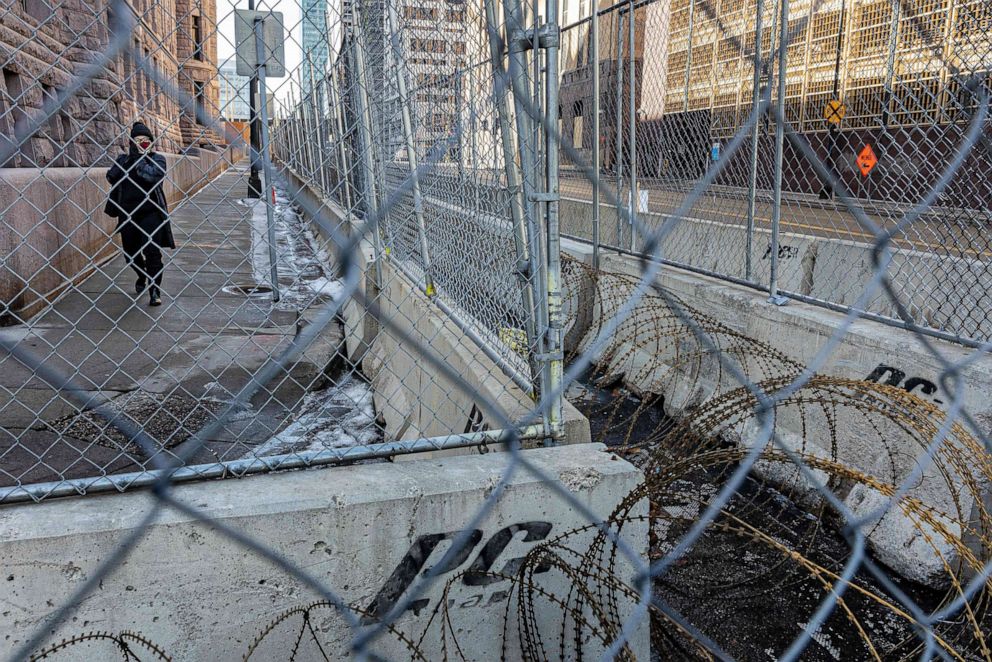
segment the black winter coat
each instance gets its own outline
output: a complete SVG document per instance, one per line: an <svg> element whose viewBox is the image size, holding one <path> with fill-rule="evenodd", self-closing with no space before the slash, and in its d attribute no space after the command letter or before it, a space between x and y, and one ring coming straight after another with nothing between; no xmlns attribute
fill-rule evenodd
<svg viewBox="0 0 992 662"><path fill-rule="evenodd" d="M158 153L141 154L133 150L129 154L119 155L105 177L112 186L105 212L118 220L116 231L120 231L124 224L130 222L141 228L159 247L174 249L176 246L168 216L167 204L162 187L167 165L164 157Z"/></svg>

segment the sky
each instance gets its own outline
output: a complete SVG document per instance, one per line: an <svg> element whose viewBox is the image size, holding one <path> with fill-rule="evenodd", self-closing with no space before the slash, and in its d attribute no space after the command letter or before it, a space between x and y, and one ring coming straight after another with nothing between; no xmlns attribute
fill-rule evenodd
<svg viewBox="0 0 992 662"><path fill-rule="evenodd" d="M291 87L295 89L294 95L299 98L299 79L302 59L301 46L302 37L300 24L301 16L301 0L256 0L256 9L281 12L287 37L284 44L287 77L279 79L269 78L267 87L279 100L286 101L289 96ZM248 0L233 1L229 0L217 0L218 32L217 47L219 64L233 56L235 51L235 31L234 9L248 9ZM332 25L339 22L338 13L335 8L339 6L337 0L328 0L328 11ZM289 84L291 76L295 83Z"/></svg>

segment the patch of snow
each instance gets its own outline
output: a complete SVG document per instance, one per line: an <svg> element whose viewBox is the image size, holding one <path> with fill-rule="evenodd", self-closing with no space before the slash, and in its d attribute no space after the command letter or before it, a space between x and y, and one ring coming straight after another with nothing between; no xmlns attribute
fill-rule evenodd
<svg viewBox="0 0 992 662"><path fill-rule="evenodd" d="M283 309L298 310L305 309L325 298L334 299L341 295L343 288L340 281L328 277L328 270L332 262L331 257L315 236L310 228L281 188L277 185L273 216L276 245L276 259L281 299L277 307ZM268 225L265 202L260 200L242 199L238 203L251 207L252 251L253 278L257 284L270 284L271 276L268 235Z"/></svg>
<svg viewBox="0 0 992 662"><path fill-rule="evenodd" d="M829 636L822 631L822 628L819 628L814 632L810 634L811 640L818 644L836 660L841 660L841 653L840 649L832 645L832 642ZM804 630L808 628L808 623L796 623Z"/></svg>
<svg viewBox="0 0 992 662"><path fill-rule="evenodd" d="M348 374L340 383L323 390L307 394L300 409L296 414L294 422L263 444L248 454L247 458L281 454L311 452L375 443L380 440L380 433L375 421L372 392L368 384Z"/></svg>

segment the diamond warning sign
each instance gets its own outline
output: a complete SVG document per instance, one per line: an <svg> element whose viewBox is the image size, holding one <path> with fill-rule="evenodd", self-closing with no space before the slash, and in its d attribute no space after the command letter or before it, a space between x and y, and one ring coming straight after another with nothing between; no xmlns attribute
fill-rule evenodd
<svg viewBox="0 0 992 662"><path fill-rule="evenodd" d="M846 113L846 107L840 100L832 100L827 103L824 112L824 117L828 122L839 125L844 118Z"/></svg>
<svg viewBox="0 0 992 662"><path fill-rule="evenodd" d="M856 160L856 162L864 178L868 176L868 175L878 162L878 160L870 144L866 144L866 145L859 154Z"/></svg>

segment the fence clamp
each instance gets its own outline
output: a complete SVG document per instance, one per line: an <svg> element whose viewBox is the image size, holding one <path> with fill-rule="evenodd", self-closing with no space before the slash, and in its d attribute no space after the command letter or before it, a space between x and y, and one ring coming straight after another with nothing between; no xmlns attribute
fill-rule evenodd
<svg viewBox="0 0 992 662"><path fill-rule="evenodd" d="M560 44L560 32L558 24L550 21L535 29L519 30L514 31L512 42L518 49L526 51L533 48L536 34L538 48L545 49L552 47L558 47Z"/></svg>
<svg viewBox="0 0 992 662"><path fill-rule="evenodd" d="M560 200L560 196L558 193L546 192L534 192L527 195L529 201L534 202L552 202Z"/></svg>

